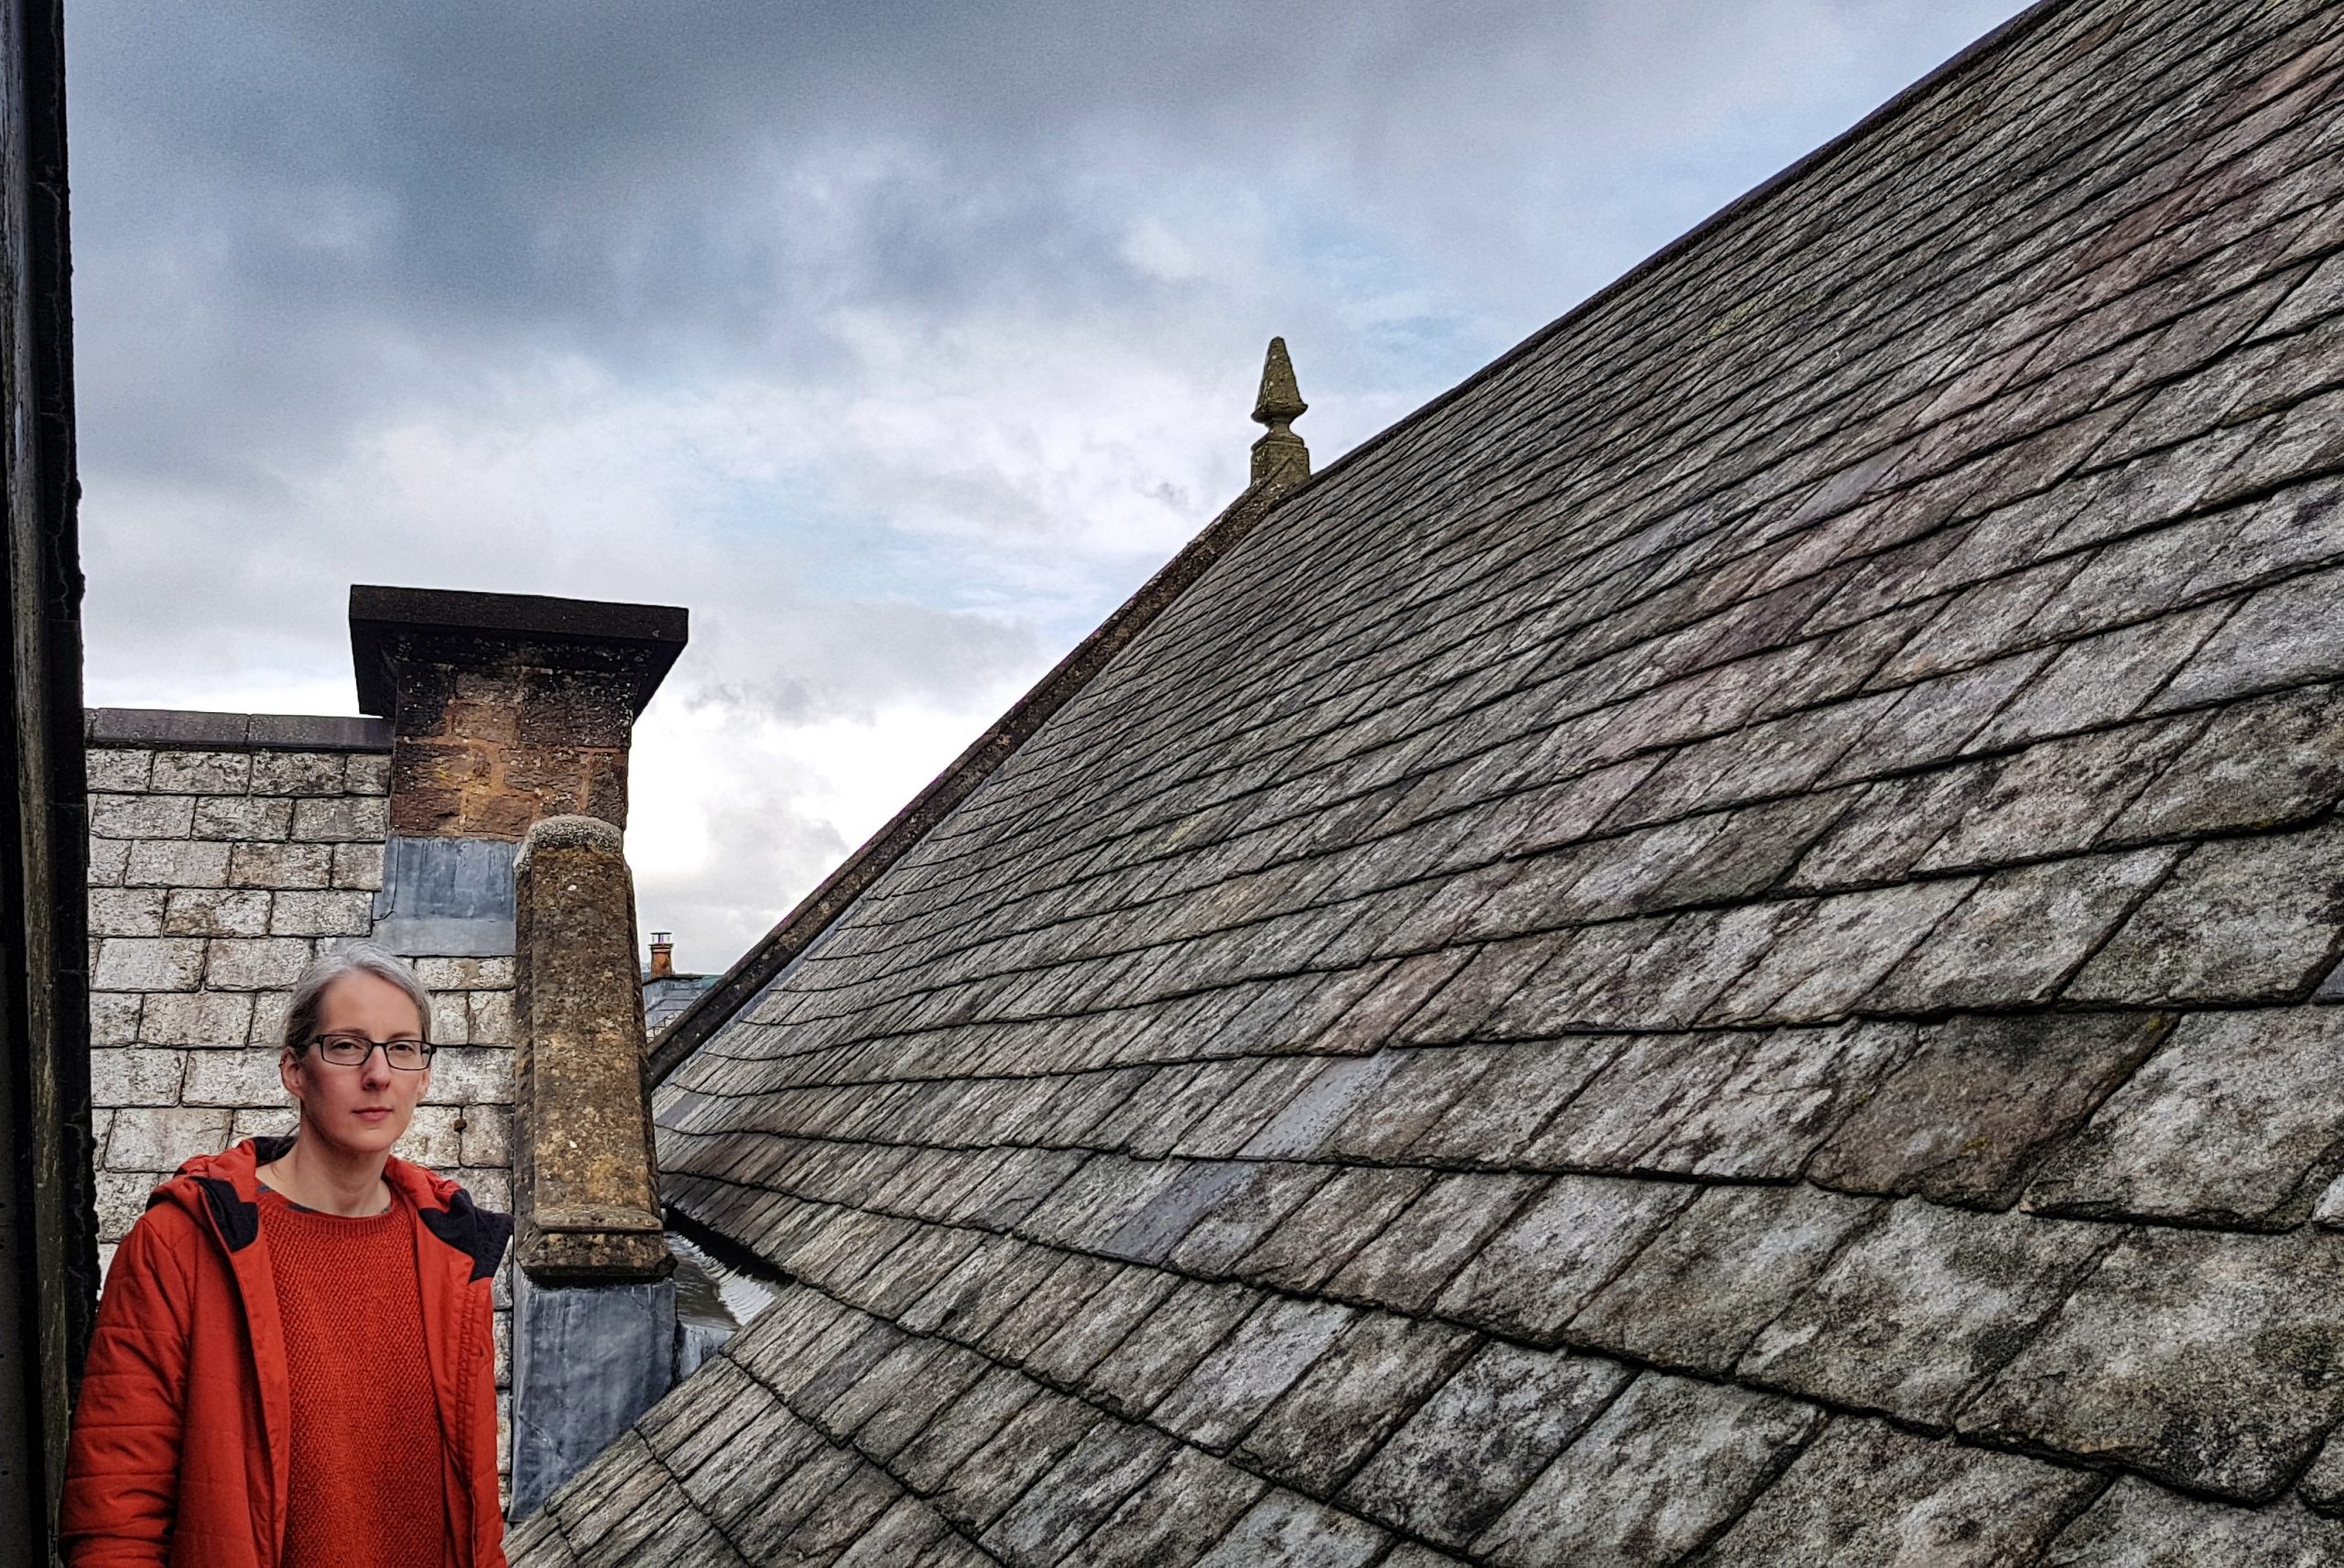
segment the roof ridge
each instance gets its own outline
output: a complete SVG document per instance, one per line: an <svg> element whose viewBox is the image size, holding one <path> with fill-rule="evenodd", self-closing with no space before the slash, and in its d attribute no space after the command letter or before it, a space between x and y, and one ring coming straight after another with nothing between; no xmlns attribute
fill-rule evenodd
<svg viewBox="0 0 2344 1568"><path fill-rule="evenodd" d="M655 1088L681 1061L780 975L882 875L990 776L1123 649L1284 500L1308 487L1275 477L1255 481L1066 655L902 808L788 912L775 926L674 1018L651 1043L646 1069Z"/></svg>

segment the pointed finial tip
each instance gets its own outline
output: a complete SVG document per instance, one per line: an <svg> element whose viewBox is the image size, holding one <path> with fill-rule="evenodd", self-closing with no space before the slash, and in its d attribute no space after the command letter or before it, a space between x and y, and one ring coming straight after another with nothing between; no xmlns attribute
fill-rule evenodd
<svg viewBox="0 0 2344 1568"><path fill-rule="evenodd" d="M1291 360L1283 336L1270 339L1256 406L1251 417L1256 422L1273 427L1299 416L1308 407L1300 396Z"/></svg>

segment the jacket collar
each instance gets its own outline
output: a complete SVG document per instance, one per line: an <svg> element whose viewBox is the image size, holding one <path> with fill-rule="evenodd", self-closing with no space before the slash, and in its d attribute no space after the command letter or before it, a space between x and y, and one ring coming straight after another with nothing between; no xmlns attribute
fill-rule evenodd
<svg viewBox="0 0 2344 1568"><path fill-rule="evenodd" d="M280 1158L293 1146L292 1136L251 1138L219 1153L191 1157L148 1201L172 1201L200 1218L207 1218L232 1258L247 1249L258 1235L258 1167ZM469 1259L471 1281L493 1275L510 1238L511 1217L478 1207L460 1184L393 1155L385 1162L385 1181L412 1204L426 1230L440 1242Z"/></svg>

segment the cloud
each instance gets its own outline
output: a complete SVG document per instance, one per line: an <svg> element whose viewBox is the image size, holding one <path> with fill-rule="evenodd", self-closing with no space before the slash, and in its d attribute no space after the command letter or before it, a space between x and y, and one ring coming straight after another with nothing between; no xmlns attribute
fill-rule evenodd
<svg viewBox="0 0 2344 1568"><path fill-rule="evenodd" d="M348 710L345 589L364 580L659 600L692 608L695 642L642 728L632 838L647 925L677 928L690 962L725 962L1241 488L1263 341L1286 334L1313 409L1300 426L1322 463L1450 384L2016 8L2016 0L1504 0L1188 5L626 2L136 5L76 0L70 36L91 692L100 702Z"/></svg>

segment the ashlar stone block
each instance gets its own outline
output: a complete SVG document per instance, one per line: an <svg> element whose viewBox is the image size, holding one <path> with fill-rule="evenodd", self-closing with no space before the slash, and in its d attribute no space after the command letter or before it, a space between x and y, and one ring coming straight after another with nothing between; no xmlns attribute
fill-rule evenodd
<svg viewBox="0 0 2344 1568"><path fill-rule="evenodd" d="M364 936L372 930L372 894L362 892L324 892L288 891L275 893L270 926L272 935L304 936Z"/></svg>
<svg viewBox="0 0 2344 1568"><path fill-rule="evenodd" d="M279 1106L289 1102L278 1067L282 1049L257 1048L242 1051L217 1050L190 1052L182 1098L189 1105L234 1108Z"/></svg>
<svg viewBox="0 0 2344 1568"><path fill-rule="evenodd" d="M294 889L323 889L331 884L332 851L329 846L302 843L236 843L232 848L226 879L230 885L247 888Z"/></svg>
<svg viewBox="0 0 2344 1568"><path fill-rule="evenodd" d="M168 1049L135 1048L125 1049L105 1048L90 1052L91 1089L94 1104L104 1107L166 1107L179 1104L186 1054Z"/></svg>
<svg viewBox="0 0 2344 1568"><path fill-rule="evenodd" d="M173 935L215 936L259 936L267 935L271 894L262 891L197 888L170 890L164 917L166 929Z"/></svg>
<svg viewBox="0 0 2344 1568"><path fill-rule="evenodd" d="M254 1000L249 994L204 991L147 997L139 1025L139 1041L150 1044L231 1047L245 1044L250 1032Z"/></svg>
<svg viewBox="0 0 2344 1568"><path fill-rule="evenodd" d="M182 795L109 795L93 793L89 799L91 833L101 838L130 839L184 839L190 836L194 808L194 797Z"/></svg>
<svg viewBox="0 0 2344 1568"><path fill-rule="evenodd" d="M340 794L343 788L344 759L341 752L266 752L253 754L250 788L257 795L282 796L323 795Z"/></svg>
<svg viewBox="0 0 2344 1568"><path fill-rule="evenodd" d="M243 795L250 788L252 770L251 753L240 752L192 752L161 749L153 753L149 789L190 795Z"/></svg>
<svg viewBox="0 0 2344 1568"><path fill-rule="evenodd" d="M223 938L212 940L204 979L208 988L220 990L263 990L292 986L313 957L308 942L293 938Z"/></svg>
<svg viewBox="0 0 2344 1568"><path fill-rule="evenodd" d="M87 752L88 788L94 793L140 793L147 790L155 754L150 749L92 747Z"/></svg>
<svg viewBox="0 0 2344 1568"><path fill-rule="evenodd" d="M387 804L384 797L347 796L298 799L295 804L290 834L295 839L308 842L334 841L374 842L383 840L389 832Z"/></svg>
<svg viewBox="0 0 2344 1568"><path fill-rule="evenodd" d="M228 879L231 848L227 843L165 840L133 843L130 847L124 879L127 886L222 887Z"/></svg>
<svg viewBox="0 0 2344 1568"><path fill-rule="evenodd" d="M195 991L202 979L205 944L201 939L170 937L159 938L107 937L100 941L97 963L92 979L93 989L103 990L163 992Z"/></svg>
<svg viewBox="0 0 2344 1568"><path fill-rule="evenodd" d="M342 843L333 846L331 862L331 884L337 888L372 892L381 888L384 877L385 848L379 845Z"/></svg>
<svg viewBox="0 0 2344 1568"><path fill-rule="evenodd" d="M225 1147L231 1121L229 1111L195 1108L123 1108L116 1111L106 1152L107 1168L118 1172L168 1173L194 1155L214 1153Z"/></svg>
<svg viewBox="0 0 2344 1568"><path fill-rule="evenodd" d="M163 934L163 892L152 889L111 889L92 887L88 895L88 915L90 934L99 936L156 936Z"/></svg>
<svg viewBox="0 0 2344 1568"><path fill-rule="evenodd" d="M126 840L92 838L88 841L88 878L91 888L110 888L122 886L125 883L131 843Z"/></svg>
<svg viewBox="0 0 2344 1568"><path fill-rule="evenodd" d="M131 1044L137 1041L143 998L137 993L93 992L89 999L92 1042L92 1046L115 1046Z"/></svg>
<svg viewBox="0 0 2344 1568"><path fill-rule="evenodd" d="M292 816L292 802L266 796L211 796L198 800L193 813L192 836L198 838L234 841L279 841L287 836Z"/></svg>

